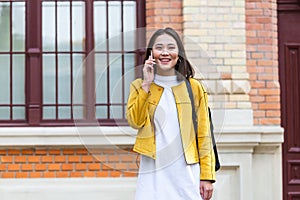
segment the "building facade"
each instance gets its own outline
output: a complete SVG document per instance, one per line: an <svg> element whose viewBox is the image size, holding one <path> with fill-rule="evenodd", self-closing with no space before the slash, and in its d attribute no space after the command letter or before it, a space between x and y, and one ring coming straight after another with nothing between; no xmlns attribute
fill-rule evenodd
<svg viewBox="0 0 300 200"><path fill-rule="evenodd" d="M125 109L129 85L132 80L140 75L147 40L157 28L172 27L179 32L184 42L188 56L196 71L196 78L204 84L209 93L209 104L212 109L218 147L222 168L217 174L217 181L214 185L213 200L263 200L296 199L300 197L299 184L299 127L289 130L288 135L294 133L293 139L287 138L287 119L299 119L299 93L287 94L287 87L300 82L297 74L299 41L288 41L291 54L297 57L287 56L291 60L290 69L295 69L291 79L284 71L286 64L279 62L279 57L287 54L279 51L288 43L280 37L285 34L288 27L281 28L281 24L292 23L294 27L300 24L296 19L299 15L286 19L286 12L299 13L300 8L298 0L283 1L269 0L228 0L224 1L212 0L130 0L126 1L78 0L68 1L8 0L0 2L0 62L2 69L0 76L0 193L2 200L21 199L64 199L68 197L75 199L134 199L135 188L139 157L131 149L137 132L126 125ZM295 105L295 110L289 109L287 114L286 105L281 102ZM293 157L288 157L289 147L294 147ZM288 100L296 95L294 102Z"/></svg>

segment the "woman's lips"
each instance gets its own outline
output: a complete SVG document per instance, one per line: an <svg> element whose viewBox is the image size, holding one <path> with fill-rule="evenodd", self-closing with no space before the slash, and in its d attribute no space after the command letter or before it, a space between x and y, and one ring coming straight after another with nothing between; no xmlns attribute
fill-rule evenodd
<svg viewBox="0 0 300 200"><path fill-rule="evenodd" d="M168 64L171 60L172 59L166 58L161 58L163 59L159 59L162 64Z"/></svg>

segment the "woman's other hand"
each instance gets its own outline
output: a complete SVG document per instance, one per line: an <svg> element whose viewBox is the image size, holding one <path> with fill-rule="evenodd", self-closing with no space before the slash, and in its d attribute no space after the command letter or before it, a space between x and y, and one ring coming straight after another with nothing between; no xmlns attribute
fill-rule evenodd
<svg viewBox="0 0 300 200"><path fill-rule="evenodd" d="M212 196L213 190L213 186L211 182L209 181L200 181L200 194L203 200L210 200Z"/></svg>

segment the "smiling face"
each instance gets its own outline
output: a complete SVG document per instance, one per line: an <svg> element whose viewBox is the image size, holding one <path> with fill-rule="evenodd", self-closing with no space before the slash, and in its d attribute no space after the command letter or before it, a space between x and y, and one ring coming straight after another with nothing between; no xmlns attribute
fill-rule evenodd
<svg viewBox="0 0 300 200"><path fill-rule="evenodd" d="M153 45L152 51L153 55L153 57L155 60L157 68L156 69L157 74L165 76L175 75L175 66L178 60L178 46L175 39L171 36L167 34L164 34L157 37Z"/></svg>

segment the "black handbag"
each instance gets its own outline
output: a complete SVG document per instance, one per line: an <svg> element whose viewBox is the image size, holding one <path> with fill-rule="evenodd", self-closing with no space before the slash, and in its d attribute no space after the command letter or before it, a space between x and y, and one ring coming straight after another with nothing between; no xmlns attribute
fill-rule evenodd
<svg viewBox="0 0 300 200"><path fill-rule="evenodd" d="M192 114L193 122L195 133L195 135L197 147L198 149L198 141L197 132L198 128L197 123L197 117L196 115L194 101L193 94L189 80L188 79L184 82L186 82L186 86L188 91L191 103L192 109ZM218 171L220 168L220 163L218 155L217 147L215 142L214 131L214 127L212 121L210 108L208 106L208 110L210 125L211 135L213 147L215 158L215 171Z"/></svg>

